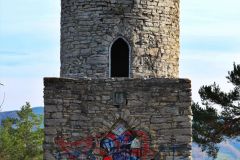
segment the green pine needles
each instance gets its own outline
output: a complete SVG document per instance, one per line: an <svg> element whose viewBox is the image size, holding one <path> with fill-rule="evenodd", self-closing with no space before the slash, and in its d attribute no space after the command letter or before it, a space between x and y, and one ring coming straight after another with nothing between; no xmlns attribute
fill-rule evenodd
<svg viewBox="0 0 240 160"><path fill-rule="evenodd" d="M207 152L210 157L216 158L218 153L219 149L217 145L218 144L227 139L239 138L240 134L240 65L236 65L234 62L233 66L233 70L228 72L228 76L226 77L231 84L233 85L233 89L227 93L220 90L220 86L215 83L209 86L205 85L199 89L199 96L200 94L202 105L205 107L203 108L197 103L192 103L193 119L193 141L197 143L202 149L202 150ZM216 106L220 106L222 110L218 111L216 108Z"/></svg>

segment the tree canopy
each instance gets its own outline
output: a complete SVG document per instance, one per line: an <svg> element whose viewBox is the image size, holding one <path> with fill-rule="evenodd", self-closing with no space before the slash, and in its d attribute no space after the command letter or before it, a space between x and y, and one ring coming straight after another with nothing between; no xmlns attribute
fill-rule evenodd
<svg viewBox="0 0 240 160"><path fill-rule="evenodd" d="M192 107L193 115L193 141L197 143L202 149L202 150L207 152L210 157L216 158L218 153L219 149L217 145L218 144L227 139L239 138L240 134L240 64L236 65L234 62L233 66L233 70L228 72L228 76L226 78L228 79L228 83L230 83L233 85L233 89L228 92L225 92L221 90L220 86L215 83L215 82L211 85L206 85L202 86L199 90L199 96L200 94L202 104L204 108L197 103L193 103ZM219 110L215 109L218 105L221 109Z"/></svg>
<svg viewBox="0 0 240 160"><path fill-rule="evenodd" d="M43 129L41 128L42 120L43 120L42 116L35 115L32 111L32 110L29 103L26 103L26 105L22 106L21 110L17 112L18 118L8 118L2 121L2 123L0 127L0 155L1 159L8 160L38 160L42 159L42 155L43 149L42 151L43 135Z"/></svg>

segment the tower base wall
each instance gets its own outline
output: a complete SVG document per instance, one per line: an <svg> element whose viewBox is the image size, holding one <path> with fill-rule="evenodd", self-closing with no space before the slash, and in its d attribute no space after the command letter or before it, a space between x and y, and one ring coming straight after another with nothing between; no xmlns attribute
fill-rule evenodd
<svg viewBox="0 0 240 160"><path fill-rule="evenodd" d="M44 95L45 111L44 122L45 127L44 156L45 160L77 159L96 160L123 159L146 160L166 160L175 158L187 160L191 159L191 143L192 131L191 122L192 118L191 107L191 82L187 79L161 79L157 78L149 79L131 79L127 78L109 79L75 79L53 78L44 78Z"/></svg>

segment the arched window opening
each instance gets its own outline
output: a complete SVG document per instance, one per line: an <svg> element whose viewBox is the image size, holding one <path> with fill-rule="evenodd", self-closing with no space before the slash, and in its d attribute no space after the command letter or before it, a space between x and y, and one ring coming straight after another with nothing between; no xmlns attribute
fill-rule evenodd
<svg viewBox="0 0 240 160"><path fill-rule="evenodd" d="M110 69L111 73L111 77L129 77L129 51L130 51L129 47L127 43L124 39L120 38L118 38L113 44L111 48L111 63L110 61L111 67Z"/></svg>

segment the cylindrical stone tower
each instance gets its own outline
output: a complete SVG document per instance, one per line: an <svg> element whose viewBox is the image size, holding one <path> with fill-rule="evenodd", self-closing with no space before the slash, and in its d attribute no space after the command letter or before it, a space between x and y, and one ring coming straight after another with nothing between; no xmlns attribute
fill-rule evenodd
<svg viewBox="0 0 240 160"><path fill-rule="evenodd" d="M179 56L179 0L90 0L62 0L61 25L61 77L80 78L84 77L99 78L119 77L142 78L154 77L158 78L162 77L173 78L178 78Z"/></svg>
<svg viewBox="0 0 240 160"><path fill-rule="evenodd" d="M191 80L178 78L179 56L179 0L61 0L61 78L44 78L44 130L45 136L44 147L44 160L63 160L67 159L76 160L80 159L87 160L118 160L123 159L146 160L168 160L172 159L191 160L192 125L191 98ZM125 78L110 78L112 77L127 77Z"/></svg>

